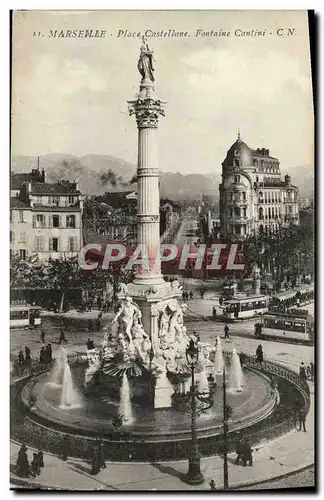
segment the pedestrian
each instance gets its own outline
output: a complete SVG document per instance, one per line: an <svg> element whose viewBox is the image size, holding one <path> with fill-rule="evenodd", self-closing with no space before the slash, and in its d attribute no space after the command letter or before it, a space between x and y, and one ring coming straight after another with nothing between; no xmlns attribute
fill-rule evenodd
<svg viewBox="0 0 324 500"><path fill-rule="evenodd" d="M203 288L202 290L201 288L200 293L201 299L204 299L204 293L205 293Z"/></svg>
<svg viewBox="0 0 324 500"><path fill-rule="evenodd" d="M230 338L229 335L229 328L227 324L226 324L224 328L224 338Z"/></svg>
<svg viewBox="0 0 324 500"><path fill-rule="evenodd" d="M100 457L99 450L97 446L95 446L93 451L92 460L92 465L91 474L94 475L98 474L100 471Z"/></svg>
<svg viewBox="0 0 324 500"><path fill-rule="evenodd" d="M314 383L315 379L315 371L313 362L311 362L310 365L310 375L311 381L313 381Z"/></svg>
<svg viewBox="0 0 324 500"><path fill-rule="evenodd" d="M106 467L105 461L106 459L105 454L105 450L104 443L103 442L99 442L98 448L99 448L100 467L100 469L105 469Z"/></svg>
<svg viewBox="0 0 324 500"><path fill-rule="evenodd" d="M242 458L243 460L242 447L242 436L238 434L238 437L236 443L236 448L235 450L237 454L236 461L235 459L235 464L239 464L239 462Z"/></svg>
<svg viewBox="0 0 324 500"><path fill-rule="evenodd" d="M30 348L27 346L25 346L25 363L28 367L29 366L31 365L31 361Z"/></svg>
<svg viewBox="0 0 324 500"><path fill-rule="evenodd" d="M184 303L185 301L186 294L184 290L182 293L182 299Z"/></svg>
<svg viewBox="0 0 324 500"><path fill-rule="evenodd" d="M47 351L47 362L49 362L49 364L52 360L52 348L50 343L48 343L46 347Z"/></svg>
<svg viewBox="0 0 324 500"><path fill-rule="evenodd" d="M301 379L307 381L307 376L305 366L303 362L302 362L299 369L299 375Z"/></svg>
<svg viewBox="0 0 324 500"><path fill-rule="evenodd" d="M40 471L39 462L37 453L34 452L33 455L33 459L31 463L31 474L35 479L36 475L39 475Z"/></svg>
<svg viewBox="0 0 324 500"><path fill-rule="evenodd" d="M216 308L217 307L213 306L212 311L213 318L217 318L216 317L217 312L216 314Z"/></svg>
<svg viewBox="0 0 324 500"><path fill-rule="evenodd" d="M42 329L40 337L42 345L43 344L45 343L45 331Z"/></svg>
<svg viewBox="0 0 324 500"><path fill-rule="evenodd" d="M263 354L263 349L261 344L259 344L256 350L256 358L258 362L262 365L264 359Z"/></svg>
<svg viewBox="0 0 324 500"><path fill-rule="evenodd" d="M94 331L94 327L93 322L94 321L90 320L88 322L88 332L92 332Z"/></svg>
<svg viewBox="0 0 324 500"><path fill-rule="evenodd" d="M42 468L44 468L44 463L43 452L42 450L38 450L38 456L40 470Z"/></svg>
<svg viewBox="0 0 324 500"><path fill-rule="evenodd" d="M61 344L63 341L66 345L67 344L67 340L66 339L64 330L61 327L60 334L59 342L57 343Z"/></svg>
<svg viewBox="0 0 324 500"><path fill-rule="evenodd" d="M45 348L46 347L42 346L40 352L39 361L40 363L44 363L46 358L46 355Z"/></svg>
<svg viewBox="0 0 324 500"><path fill-rule="evenodd" d="M193 298L193 292L194 291L190 290L189 295L190 300L194 299Z"/></svg>
<svg viewBox="0 0 324 500"><path fill-rule="evenodd" d="M221 307L223 303L223 299L221 296L219 299L219 304Z"/></svg>
<svg viewBox="0 0 324 500"><path fill-rule="evenodd" d="M216 490L216 485L214 480L211 480L209 484L210 488L210 490Z"/></svg>
<svg viewBox="0 0 324 500"><path fill-rule="evenodd" d="M18 355L18 364L20 365L24 365L25 359L24 360L24 355L22 350L21 349Z"/></svg>
<svg viewBox="0 0 324 500"><path fill-rule="evenodd" d="M19 450L16 465L16 471L15 469L16 474L20 477L29 477L30 469L27 453L27 448L25 444L22 444Z"/></svg>
<svg viewBox="0 0 324 500"><path fill-rule="evenodd" d="M306 411L304 407L305 406L301 406L299 410L299 416L298 414L299 420L299 427L298 431L301 431L303 426L303 431L306 432Z"/></svg>
<svg viewBox="0 0 324 500"><path fill-rule="evenodd" d="M70 451L70 446L69 439L68 435L65 435L62 442L61 455L63 461L66 461L69 455Z"/></svg>
<svg viewBox="0 0 324 500"><path fill-rule="evenodd" d="M250 444L245 438L242 442L241 447L243 463L244 468L245 467L247 462L249 462L249 466L252 466L253 464L252 449Z"/></svg>

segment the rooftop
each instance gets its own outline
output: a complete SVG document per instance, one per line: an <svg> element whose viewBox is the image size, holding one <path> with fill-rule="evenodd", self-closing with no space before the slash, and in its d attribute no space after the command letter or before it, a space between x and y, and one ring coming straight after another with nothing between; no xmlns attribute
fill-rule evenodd
<svg viewBox="0 0 324 500"><path fill-rule="evenodd" d="M31 182L31 193L34 194L63 194L61 195L68 194L80 194L80 192L77 188L77 183L68 181L62 181L54 183Z"/></svg>
<svg viewBox="0 0 324 500"><path fill-rule="evenodd" d="M11 197L10 200L10 208L13 209L30 209L30 205L21 200L17 197Z"/></svg>
<svg viewBox="0 0 324 500"><path fill-rule="evenodd" d="M40 183L42 183L42 173L38 170L35 169L30 172L26 173L12 173L11 176L11 189L14 190L19 190L21 187L23 183L28 182L36 181Z"/></svg>

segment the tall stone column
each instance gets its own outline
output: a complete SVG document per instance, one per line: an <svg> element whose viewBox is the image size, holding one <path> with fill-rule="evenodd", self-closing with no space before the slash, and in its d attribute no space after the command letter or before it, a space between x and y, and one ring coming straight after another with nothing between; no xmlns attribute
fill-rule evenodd
<svg viewBox="0 0 324 500"><path fill-rule="evenodd" d="M138 180L137 195L137 244L142 246L143 252L141 258L145 258L145 253L147 250L148 259L147 266L144 265L140 266L133 284L144 284L157 285L163 282L161 273L160 252L160 230L159 203L160 199L159 192L159 172L157 163L156 144L156 133L158 125L159 116L164 116L165 103L159 99L154 98L150 95L153 91L153 82L143 79L140 85L140 92L137 100L132 101L128 101L130 115L135 114L138 128L138 157L137 176Z"/></svg>

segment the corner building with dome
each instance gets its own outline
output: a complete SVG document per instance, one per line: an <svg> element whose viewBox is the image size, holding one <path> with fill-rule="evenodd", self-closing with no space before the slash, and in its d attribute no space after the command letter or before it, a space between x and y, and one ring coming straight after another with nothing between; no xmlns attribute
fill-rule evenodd
<svg viewBox="0 0 324 500"><path fill-rule="evenodd" d="M256 232L270 230L275 230L292 223L299 224L299 189L291 183L291 177L287 174L282 181L279 165L279 160L271 156L269 150L264 148L251 149L241 138L239 133L238 138L230 148L222 165L222 182L219 186L220 220L220 232L223 237L243 239L254 231Z"/></svg>

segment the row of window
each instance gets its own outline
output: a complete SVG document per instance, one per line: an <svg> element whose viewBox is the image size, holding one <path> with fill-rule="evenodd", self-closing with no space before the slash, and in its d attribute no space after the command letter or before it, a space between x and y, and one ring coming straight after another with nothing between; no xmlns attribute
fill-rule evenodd
<svg viewBox="0 0 324 500"><path fill-rule="evenodd" d="M33 196L33 199L34 203L43 205L47 206L48 205L65 206L74 205L78 200L78 196L72 196L74 195L66 196L44 196L36 195L38 196Z"/></svg>
<svg viewBox="0 0 324 500"><path fill-rule="evenodd" d="M229 217L246 217L247 215L247 211L246 207L243 207L242 209L239 207L233 207L235 208L231 208L227 211L229 212Z"/></svg>
<svg viewBox="0 0 324 500"><path fill-rule="evenodd" d="M245 202L247 198L246 196L246 192L242 191L244 192L230 192L229 195L229 200L232 201L241 202Z"/></svg>
<svg viewBox="0 0 324 500"><path fill-rule="evenodd" d="M52 228L76 228L76 217L74 214L65 216L59 215L51 215L47 216L43 214L33 214L33 228L46 228L44 227Z"/></svg>
<svg viewBox="0 0 324 500"><path fill-rule="evenodd" d="M47 251L56 252L61 251L65 251L74 252L78 251L77 244L77 237L72 236L68 238L68 242L67 249L62 248L62 243L60 238L56 237L52 237L48 238L48 246L49 247L45 248L45 236L35 236L34 241L34 249L36 252Z"/></svg>
<svg viewBox="0 0 324 500"><path fill-rule="evenodd" d="M281 191L265 191L263 192L259 192L259 203L279 203L282 201L295 201L296 197L295 196L295 192L293 191L288 191L288 193L284 190L281 198Z"/></svg>
<svg viewBox="0 0 324 500"><path fill-rule="evenodd" d="M229 233L233 235L246 235L247 233L247 229L246 225L229 225Z"/></svg>

